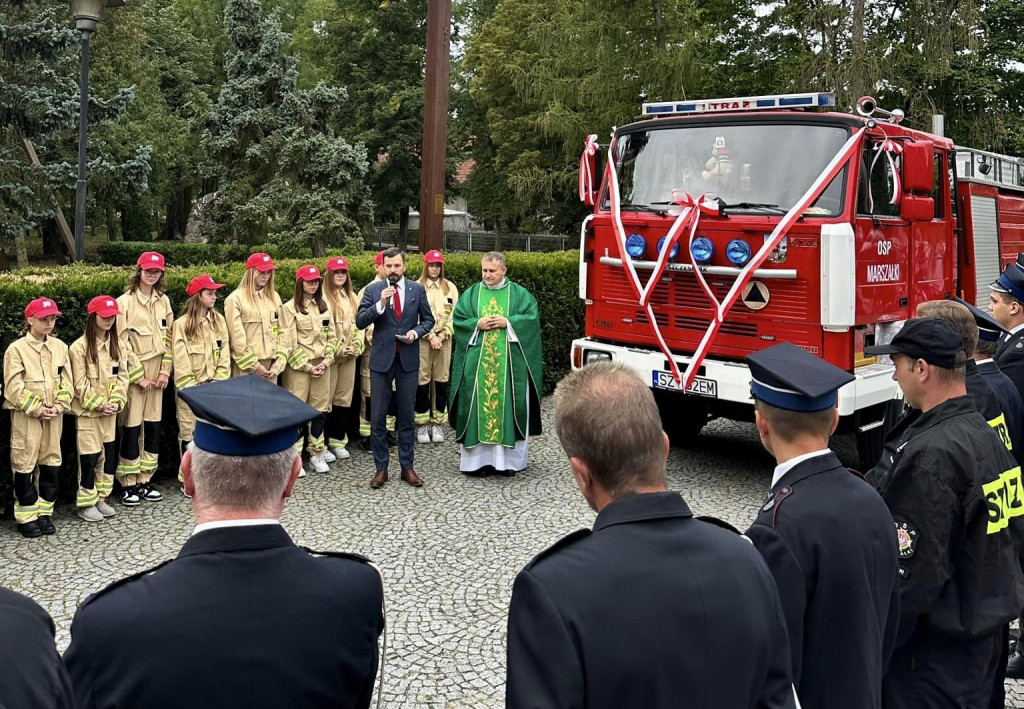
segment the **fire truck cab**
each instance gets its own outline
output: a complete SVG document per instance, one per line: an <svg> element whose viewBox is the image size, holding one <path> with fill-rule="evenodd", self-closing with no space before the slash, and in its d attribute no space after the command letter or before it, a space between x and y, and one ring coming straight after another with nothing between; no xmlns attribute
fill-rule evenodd
<svg viewBox="0 0 1024 709"><path fill-rule="evenodd" d="M858 115L836 112L833 94L812 93L644 104L641 119L613 131L612 170L606 169L581 232L579 294L586 306L585 337L572 342L572 368L603 360L621 361L639 372L654 390L666 429L677 443L684 443L713 418L754 419L745 355L783 341L791 342L856 375L839 393L840 431L856 433L861 467L870 469L880 457L885 421L901 403L890 360L864 356L865 346L888 341L923 301L959 296L987 308L990 282L1024 247L1024 168L1020 159L955 146L949 139L904 127L901 112L880 111L869 98L858 102ZM688 391L683 393L631 284L615 230L618 218L626 235L625 255L643 280L654 271L664 239L679 212L679 194L704 195L718 208L701 214L693 239L680 238L649 298L657 325L680 370L686 366L701 342L716 307L694 273L699 271L720 303L779 222L807 194L817 178L862 127L855 154L802 213L769 257L753 272L734 307L726 313ZM617 176L618 204L612 205L609 180ZM588 168L600 175L595 159Z"/></svg>

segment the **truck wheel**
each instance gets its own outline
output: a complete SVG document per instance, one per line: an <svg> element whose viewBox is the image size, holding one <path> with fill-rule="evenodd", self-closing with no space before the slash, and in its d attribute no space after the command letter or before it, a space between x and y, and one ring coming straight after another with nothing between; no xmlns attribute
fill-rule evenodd
<svg viewBox="0 0 1024 709"><path fill-rule="evenodd" d="M866 473L878 463L883 453L885 437L903 411L904 403L902 399L895 399L880 406L866 409L857 414L856 425L856 442L860 468L860 472ZM859 430L866 425L872 427L865 431Z"/></svg>
<svg viewBox="0 0 1024 709"><path fill-rule="evenodd" d="M705 405L695 397L672 392L656 391L654 393L661 417L663 428L668 435L672 446L677 447L688 447L693 445L698 435L711 418Z"/></svg>

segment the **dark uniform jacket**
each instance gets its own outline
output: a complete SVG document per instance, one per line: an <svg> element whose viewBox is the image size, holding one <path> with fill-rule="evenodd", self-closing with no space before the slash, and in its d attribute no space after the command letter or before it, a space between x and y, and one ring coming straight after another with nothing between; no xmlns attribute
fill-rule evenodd
<svg viewBox="0 0 1024 709"><path fill-rule="evenodd" d="M599 514L593 528L570 535L536 558L521 571L514 584L508 622L506 709L622 709L629 706L650 709L752 709L756 707L789 707L794 705L786 630L774 581L757 551L737 534L694 518L678 492L636 494L610 503Z"/></svg>
<svg viewBox="0 0 1024 709"><path fill-rule="evenodd" d="M924 638L970 639L996 633L1017 614L1022 606L1021 569L1018 552L1024 503L1020 470L1002 442L977 411L971 396L952 398L924 413L915 409L901 419L888 435L882 460L869 474L869 481L878 487L891 511L899 534L901 604L898 648Z"/></svg>
<svg viewBox="0 0 1024 709"><path fill-rule="evenodd" d="M65 655L80 709L105 708L201 708L368 707L371 698L378 660L377 638L382 629L382 583L376 570L358 557L316 557L296 546L279 524L209 529L191 537L175 560L115 584L87 599L76 613L71 630L71 644Z"/></svg>
<svg viewBox="0 0 1024 709"><path fill-rule="evenodd" d="M785 473L774 486L747 535L765 558L776 580L787 621L797 693L803 706L860 709L877 709L881 704L881 683L895 643L899 614L899 588L896 535L893 520L882 498L863 478L843 467L833 452L806 459Z"/></svg>
<svg viewBox="0 0 1024 709"><path fill-rule="evenodd" d="M1009 334L1001 341L994 357L994 361L1001 371L1012 380L1020 394L1024 399L1024 328L1014 334Z"/></svg>
<svg viewBox="0 0 1024 709"><path fill-rule="evenodd" d="M992 359L981 363L977 363L978 371L999 399L1000 405L1008 428L1013 449L1013 454L1018 463L1024 462L1024 403L1018 390L1011 379L1004 374Z"/></svg>
<svg viewBox="0 0 1024 709"><path fill-rule="evenodd" d="M967 360L965 382L967 393L974 398L977 410L991 427L995 430L1006 447L1017 459L1015 442L1012 437L1008 420L1003 411L1001 401L980 371L976 363L972 360Z"/></svg>
<svg viewBox="0 0 1024 709"><path fill-rule="evenodd" d="M70 680L54 644L54 625L48 613L30 598L0 587L0 709L73 709L75 705Z"/></svg>

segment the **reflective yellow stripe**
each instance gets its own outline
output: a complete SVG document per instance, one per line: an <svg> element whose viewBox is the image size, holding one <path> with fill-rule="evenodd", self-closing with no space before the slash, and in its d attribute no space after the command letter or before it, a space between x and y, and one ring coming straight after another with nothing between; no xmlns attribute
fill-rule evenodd
<svg viewBox="0 0 1024 709"><path fill-rule="evenodd" d="M135 369L129 371L128 376L130 383L135 383L143 377L144 372L144 368L140 366Z"/></svg>
<svg viewBox="0 0 1024 709"><path fill-rule="evenodd" d="M430 416L429 412L416 412L414 415L414 423L417 425L424 425L428 424L430 420Z"/></svg>
<svg viewBox="0 0 1024 709"><path fill-rule="evenodd" d="M126 403L126 399L120 395L114 394L110 396L110 402L121 405L123 407Z"/></svg>
<svg viewBox="0 0 1024 709"><path fill-rule="evenodd" d="M20 407L23 412L27 412L42 400L37 395L31 392L26 392L23 397Z"/></svg>
<svg viewBox="0 0 1024 709"><path fill-rule="evenodd" d="M123 476L137 474L140 472L140 464L118 464L116 471L116 475Z"/></svg>
<svg viewBox="0 0 1024 709"><path fill-rule="evenodd" d="M142 459L140 463L140 471L151 472L156 470L158 466L158 459Z"/></svg>
<svg viewBox="0 0 1024 709"><path fill-rule="evenodd" d="M195 383L195 379L193 375L188 375L178 379L175 383L178 389L185 388Z"/></svg>
<svg viewBox="0 0 1024 709"><path fill-rule="evenodd" d="M95 394L92 394L84 403L83 408L89 411L94 411L101 407L103 401L102 398Z"/></svg>
<svg viewBox="0 0 1024 709"><path fill-rule="evenodd" d="M369 436L371 432L371 428L370 423L360 420L359 431L360 436L365 437Z"/></svg>
<svg viewBox="0 0 1024 709"><path fill-rule="evenodd" d="M99 501L99 496L97 491L94 491L90 494L82 495L80 491L77 496L76 501L76 507L88 507L93 506Z"/></svg>
<svg viewBox="0 0 1024 709"><path fill-rule="evenodd" d="M999 478L983 486L988 510L988 519L987 534L994 534L1008 527L1010 518L1024 515L1024 490L1022 490L1021 469L1017 466L1003 473Z"/></svg>
<svg viewBox="0 0 1024 709"><path fill-rule="evenodd" d="M241 369L247 369L252 368L257 364L257 359L254 353L250 353L236 360L237 366Z"/></svg>
<svg viewBox="0 0 1024 709"><path fill-rule="evenodd" d="M54 504L52 501L46 501L41 498L40 497L37 504L37 508L40 515L52 515L53 508Z"/></svg>
<svg viewBox="0 0 1024 709"><path fill-rule="evenodd" d="M96 480L96 489L98 493L102 493L106 496L109 495L113 488L113 481L104 481Z"/></svg>

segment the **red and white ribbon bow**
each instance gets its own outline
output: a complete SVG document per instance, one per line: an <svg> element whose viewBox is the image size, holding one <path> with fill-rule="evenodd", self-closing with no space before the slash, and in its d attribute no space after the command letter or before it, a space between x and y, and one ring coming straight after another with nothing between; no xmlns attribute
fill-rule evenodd
<svg viewBox="0 0 1024 709"><path fill-rule="evenodd" d="M870 166L869 175L873 174L876 163L883 153L886 157L892 178L892 190L889 205L897 205L901 199L902 191L899 171L895 162L895 157L903 153L903 144L887 137L875 147L876 153ZM869 210L873 212L874 208L873 197L869 188L868 192Z"/></svg>
<svg viewBox="0 0 1024 709"><path fill-rule="evenodd" d="M593 206L595 201L594 171L596 167L596 154L598 149L597 134L592 134L587 136L582 154L580 158L578 182L579 199L588 206Z"/></svg>

